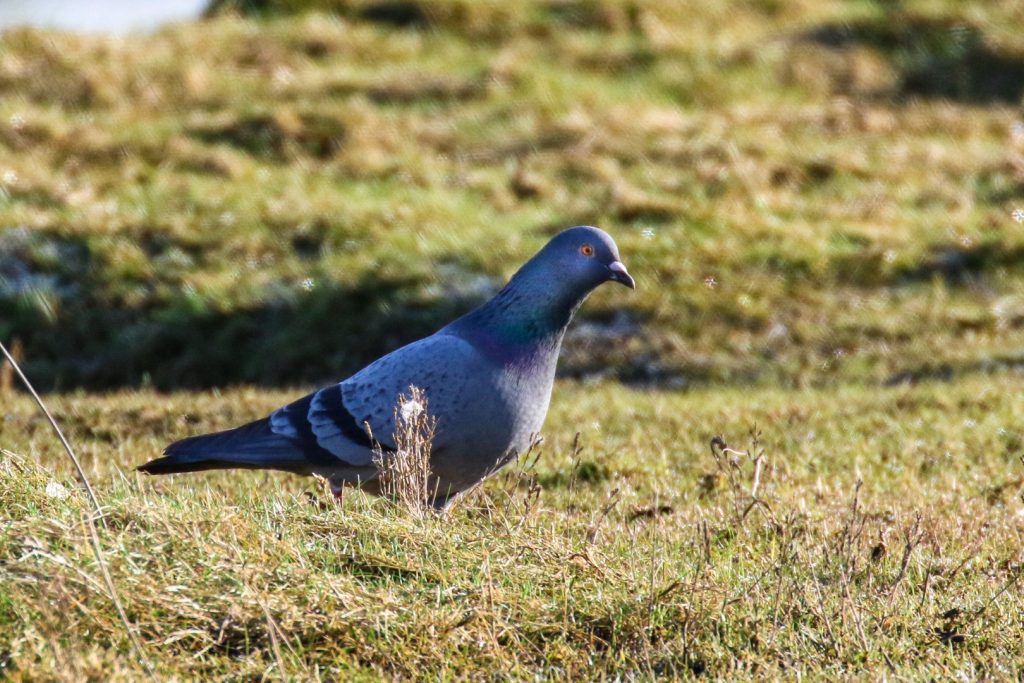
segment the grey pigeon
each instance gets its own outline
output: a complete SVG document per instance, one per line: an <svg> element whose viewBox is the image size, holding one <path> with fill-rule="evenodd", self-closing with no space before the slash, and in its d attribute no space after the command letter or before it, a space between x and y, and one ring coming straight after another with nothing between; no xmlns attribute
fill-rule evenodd
<svg viewBox="0 0 1024 683"><path fill-rule="evenodd" d="M527 449L544 422L550 401L558 356L566 328L585 298L600 284L611 280L635 289L635 283L620 260L617 246L609 235L596 227L580 226L564 230L528 261L492 299L427 337L385 355L342 382L323 388L279 409L267 417L234 429L185 439L168 446L163 456L138 468L153 475L229 468L272 469L325 477L338 492L344 485L355 485L379 494L373 448L394 451L395 409L400 397L414 385L422 390L436 425L431 454L432 490L438 493L431 503L440 507L455 495L470 488Z"/></svg>

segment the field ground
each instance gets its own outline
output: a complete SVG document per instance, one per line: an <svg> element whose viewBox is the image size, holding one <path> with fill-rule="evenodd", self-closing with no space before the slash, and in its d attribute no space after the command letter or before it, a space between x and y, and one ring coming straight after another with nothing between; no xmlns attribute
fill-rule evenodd
<svg viewBox="0 0 1024 683"><path fill-rule="evenodd" d="M615 236L642 291L603 292L591 302L563 358L569 376L605 374L633 383L671 385L884 383L1019 367L1024 363L1024 229L1012 216L1024 201L1024 129L1017 106L1024 95L1024 19L1018 2L846 2L648 3L463 3L447 0L431 6L435 23L403 25L357 2L338 18L314 13L261 20L224 16L142 38L72 37L35 31L7 32L0 55L0 337L23 340L31 373L44 388L209 387L235 383L286 386L343 376L388 349L417 338L487 296L554 231L580 222L602 225Z"/></svg>
<svg viewBox="0 0 1024 683"><path fill-rule="evenodd" d="M82 457L108 515L99 537L130 618L160 679L610 677L1017 679L1024 664L1024 400L1024 116L1024 6L1015 0L657 2L649 0L491 2L342 0L228 1L208 19L143 37L74 36L25 29L0 34L0 339L15 343ZM338 378L482 301L558 228L593 223L613 233L640 288L598 290L569 334L540 459L499 477L442 518L418 516L354 493L337 507L311 481L249 472L147 480L131 471L174 438L258 417L314 383ZM28 399L0 371L0 679L137 680L142 674L91 554L84 501L54 440ZM762 459L710 450L714 435Z"/></svg>
<svg viewBox="0 0 1024 683"><path fill-rule="evenodd" d="M248 389L214 393L160 395L148 391L54 396L53 407L79 449L109 516L103 541L114 580L160 676L215 679L373 675L449 677L671 675L702 673L721 678L888 676L889 680L1016 678L1024 661L1024 599L1022 595L1024 410L1016 377L885 389L637 391L612 383L559 385L540 458L499 477L443 517L418 518L378 500L351 493L339 507L312 480L251 472L152 479L130 471L173 436L231 425L285 401L291 394ZM5 403L0 499L5 515L0 543L0 659L14 679L138 677L141 673L101 582L81 516L89 509L82 492L61 500L45 492L52 480L73 487L64 458L29 399ZM734 450L750 450L755 424L763 454L757 504L748 511L755 464L742 456L720 468L708 445L720 433Z"/></svg>

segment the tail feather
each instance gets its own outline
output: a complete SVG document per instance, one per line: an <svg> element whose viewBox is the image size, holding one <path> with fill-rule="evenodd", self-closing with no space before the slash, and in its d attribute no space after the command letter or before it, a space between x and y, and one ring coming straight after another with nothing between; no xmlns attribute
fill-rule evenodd
<svg viewBox="0 0 1024 683"><path fill-rule="evenodd" d="M138 470L152 475L192 472L219 469L273 469L305 474L310 472L311 463L307 458L300 443L271 431L269 419L265 418L237 428L215 433L190 437L174 443L166 448L163 456L139 466Z"/></svg>

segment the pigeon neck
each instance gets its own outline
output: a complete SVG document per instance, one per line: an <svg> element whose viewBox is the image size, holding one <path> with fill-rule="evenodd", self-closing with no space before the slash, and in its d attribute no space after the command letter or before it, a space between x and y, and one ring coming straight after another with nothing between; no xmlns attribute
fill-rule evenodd
<svg viewBox="0 0 1024 683"><path fill-rule="evenodd" d="M542 289L530 287L517 287L518 282L514 281L509 283L487 306L493 306L495 317L495 327L509 334L512 341L530 342L553 337L561 338L576 312L582 303L585 295L575 296L552 290L550 284Z"/></svg>
<svg viewBox="0 0 1024 683"><path fill-rule="evenodd" d="M524 268L493 298L460 321L459 331L485 346L502 350L501 356L516 356L531 355L541 350L558 351L566 328L588 293L569 292L563 280L532 269Z"/></svg>

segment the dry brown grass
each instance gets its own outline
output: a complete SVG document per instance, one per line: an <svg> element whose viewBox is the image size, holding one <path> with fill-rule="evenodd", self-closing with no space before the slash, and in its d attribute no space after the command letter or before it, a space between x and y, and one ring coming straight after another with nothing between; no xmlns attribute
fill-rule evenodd
<svg viewBox="0 0 1024 683"><path fill-rule="evenodd" d="M1012 378L867 391L724 390L686 394L628 391L615 384L558 386L546 442L529 458L510 466L444 516L422 515L385 500L351 493L340 507L307 495L306 480L269 474L217 473L170 479L136 478L129 470L174 434L229 426L284 402L288 395L249 390L212 394L129 393L52 398L53 408L78 445L111 527L101 538L113 578L161 677L232 679L255 676L315 679L351 676L448 677L682 676L703 672L715 678L887 676L903 680L960 675L996 679L1016 676L1022 641L1020 577L1024 550L1019 424L1024 423ZM27 401L6 403L0 430L0 503L5 511L0 548L0 660L15 677L135 677L141 674L92 559L82 497L49 498L45 487L53 479L72 489L70 476L60 476L60 455ZM709 442L720 432L733 451L709 451ZM574 444L568 424L585 430ZM754 443L750 423L762 430Z"/></svg>
<svg viewBox="0 0 1024 683"><path fill-rule="evenodd" d="M313 13L262 20L226 15L143 38L72 37L25 31L5 35L0 64L0 144L3 150L0 214L0 268L16 285L0 287L0 337L18 336L31 346L41 386L113 387L151 382L162 388L253 382L283 384L343 376L398 344L425 334L480 300L557 228L587 221L608 228L639 275L643 296L605 291L583 310L593 326L569 340L563 370L578 375L611 372L623 380L674 385L753 383L797 385L894 381L1015 366L1024 335L1020 273L1024 241L1013 215L1021 201L1022 137L1013 96L1024 84L1019 8L1008 2L795 3L745 2L725 10L702 3L613 2L593 3L450 3L407 27L389 24L377 3L334 3L342 18Z"/></svg>
<svg viewBox="0 0 1024 683"><path fill-rule="evenodd" d="M394 452L386 452L378 446L375 450L374 461L380 472L379 487L381 494L416 516L422 516L431 506L438 493L431 471L431 450L437 419L430 415L427 397L420 387L411 386L406 394L401 395L394 414L395 431L393 435Z"/></svg>
<svg viewBox="0 0 1024 683"><path fill-rule="evenodd" d="M49 388L87 387L47 397L78 450L111 527L99 538L115 584L161 679L610 678L1013 680L1021 678L1024 538L1020 369L1024 331L1023 238L1018 221L1024 148L1018 98L1024 16L1015 0L870 2L443 2L433 14L396 27L373 0L325 0L342 18L317 13L263 18L223 15L139 39L18 32L0 36L0 338L23 338L29 371ZM586 221L611 230L641 286L637 295L603 290L588 303L566 346L563 371L600 382L559 382L541 449L487 482L444 517L356 494L332 506L304 480L260 473L219 473L155 480L131 472L175 437L239 425L295 397L266 387L340 377L402 342L425 334L485 296L557 228ZM25 396L7 391L0 401L0 673L21 680L136 680L143 675L93 557L86 504L45 425ZM639 391L607 380L609 376L661 389ZM422 501L420 474L404 486ZM212 394L179 389L233 385Z"/></svg>

